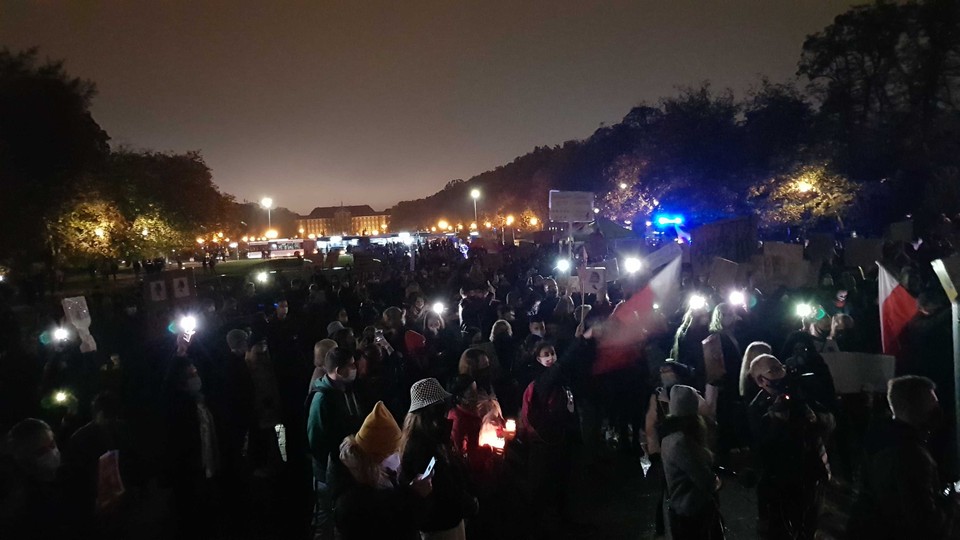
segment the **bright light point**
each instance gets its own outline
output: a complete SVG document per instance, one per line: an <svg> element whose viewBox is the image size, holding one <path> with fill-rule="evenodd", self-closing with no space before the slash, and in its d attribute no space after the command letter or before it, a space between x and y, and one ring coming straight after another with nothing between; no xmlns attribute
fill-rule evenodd
<svg viewBox="0 0 960 540"><path fill-rule="evenodd" d="M104 237L105 233L104 229L98 227L93 231L96 236L101 238Z"/></svg>
<svg viewBox="0 0 960 540"><path fill-rule="evenodd" d="M625 220L624 223L626 225L631 225L632 223L632 221L630 220Z"/></svg>
<svg viewBox="0 0 960 540"><path fill-rule="evenodd" d="M684 221L682 216L660 216L656 218L657 224L661 226L668 225L681 225Z"/></svg>
<svg viewBox="0 0 960 540"><path fill-rule="evenodd" d="M624 189L623 190L627 189L628 185L625 183L620 183L619 185L620 189Z"/></svg>
<svg viewBox="0 0 960 540"><path fill-rule="evenodd" d="M305 232L305 229L303 228L299 228L298 231L301 235L302 234Z"/></svg>
<svg viewBox="0 0 960 540"><path fill-rule="evenodd" d="M145 228L141 230L141 235L145 237L147 236L149 232L148 229Z"/></svg>
<svg viewBox="0 0 960 540"><path fill-rule="evenodd" d="M236 242L231 242L230 244L229 242L229 247L233 249L235 249L237 248L239 244Z"/></svg>
<svg viewBox="0 0 960 540"><path fill-rule="evenodd" d="M438 221L437 226L439 229L443 230L448 229L449 225L448 221L442 219Z"/></svg>
<svg viewBox="0 0 960 540"><path fill-rule="evenodd" d="M249 241L249 237L248 236L244 236L240 239L244 242L248 242Z"/></svg>
<svg viewBox="0 0 960 540"><path fill-rule="evenodd" d="M593 211L596 215L597 214L601 211L597 208L594 208Z"/></svg>
<svg viewBox="0 0 960 540"><path fill-rule="evenodd" d="M642 261L638 258L633 257L629 257L624 260L624 268L627 273L635 273L639 271L642 267Z"/></svg>
<svg viewBox="0 0 960 540"><path fill-rule="evenodd" d="M470 193L471 198L476 199L480 198L481 194L479 190L477 189L472 189Z"/></svg>
<svg viewBox="0 0 960 540"><path fill-rule="evenodd" d="M532 217L529 221L530 225L532 226L536 226L540 223L539 222L538 218L534 217Z"/></svg>
<svg viewBox="0 0 960 540"><path fill-rule="evenodd" d="M513 215L508 215L506 218L506 225L513 225L515 219Z"/></svg>
<svg viewBox="0 0 960 540"><path fill-rule="evenodd" d="M184 333L188 334L192 334L196 329L197 325L197 321L195 317L189 315L181 318L180 323L180 328Z"/></svg>
<svg viewBox="0 0 960 540"><path fill-rule="evenodd" d="M274 230L275 229L271 229L267 231L266 230L265 237L269 239L274 239L278 237L278 231Z"/></svg>
<svg viewBox="0 0 960 540"><path fill-rule="evenodd" d="M202 245L204 243L204 239L200 237L199 236L196 240L197 243Z"/></svg>
<svg viewBox="0 0 960 540"><path fill-rule="evenodd" d="M728 299L729 303L734 305L746 307L747 304L746 299L746 295L741 291L732 291L729 295Z"/></svg>
<svg viewBox="0 0 960 540"><path fill-rule="evenodd" d="M807 181L798 181L796 184L796 189L801 193L807 193L814 190L813 184Z"/></svg>
<svg viewBox="0 0 960 540"><path fill-rule="evenodd" d="M61 391L57 391L54 396L54 399L56 403L63 403L67 401L67 396L66 392Z"/></svg>
<svg viewBox="0 0 960 540"><path fill-rule="evenodd" d="M441 302L437 302L432 305L431 309L434 313L438 314L442 314L445 310L445 305Z"/></svg>
<svg viewBox="0 0 960 540"><path fill-rule="evenodd" d="M435 227L431 227L431 232L436 232L437 228Z"/></svg>
<svg viewBox="0 0 960 540"><path fill-rule="evenodd" d="M261 199L260 203L263 208L268 209L272 209L274 202L272 198L268 197L265 197Z"/></svg>
<svg viewBox="0 0 960 540"><path fill-rule="evenodd" d="M488 221L484 223L484 226L488 229L492 228L492 223Z"/></svg>
<svg viewBox="0 0 960 540"><path fill-rule="evenodd" d="M69 337L69 331L64 328L56 328L53 333L54 339L58 341L66 341Z"/></svg>
<svg viewBox="0 0 960 540"><path fill-rule="evenodd" d="M660 309L660 305L656 303L655 302L652 306L653 309L656 310Z"/></svg>
<svg viewBox="0 0 960 540"><path fill-rule="evenodd" d="M470 225L470 229L474 230L477 229L477 224L475 223L471 223Z"/></svg>
<svg viewBox="0 0 960 540"><path fill-rule="evenodd" d="M699 310L706 309L707 305L707 301L705 297L696 294L689 297L688 305L691 310Z"/></svg>
<svg viewBox="0 0 960 540"><path fill-rule="evenodd" d="M796 315L803 319L809 318L814 316L815 312L814 307L809 304L801 303L796 306Z"/></svg>
<svg viewBox="0 0 960 540"><path fill-rule="evenodd" d="M268 277L268 276L267 272L259 272L256 276L256 280L261 283L265 283L267 281Z"/></svg>
<svg viewBox="0 0 960 540"><path fill-rule="evenodd" d="M567 259L559 259L556 264L556 268L562 272L568 272L571 267L571 262Z"/></svg>

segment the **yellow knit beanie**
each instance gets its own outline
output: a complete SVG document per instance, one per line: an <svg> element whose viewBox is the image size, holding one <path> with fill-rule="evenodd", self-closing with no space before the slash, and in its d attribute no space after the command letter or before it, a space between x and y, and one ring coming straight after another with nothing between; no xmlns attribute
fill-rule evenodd
<svg viewBox="0 0 960 540"><path fill-rule="evenodd" d="M365 419L359 431L355 437L357 443L364 452L377 461L381 461L399 450L401 431L393 416L384 405L382 401L378 401L372 411Z"/></svg>

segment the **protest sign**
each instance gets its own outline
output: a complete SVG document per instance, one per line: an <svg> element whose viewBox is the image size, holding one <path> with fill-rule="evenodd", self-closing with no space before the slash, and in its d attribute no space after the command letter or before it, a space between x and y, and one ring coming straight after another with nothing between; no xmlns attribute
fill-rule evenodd
<svg viewBox="0 0 960 540"><path fill-rule="evenodd" d="M882 259L883 240L877 239L855 238L849 238L844 241L844 262L847 267L861 267L865 269L873 267L877 261Z"/></svg>
<svg viewBox="0 0 960 540"><path fill-rule="evenodd" d="M708 273L715 257L720 257L735 262L747 262L755 252L757 244L757 230L755 217L744 217L710 223L694 229L691 233L691 241L690 254L694 273L698 275L704 275Z"/></svg>
<svg viewBox="0 0 960 540"><path fill-rule="evenodd" d="M595 294L599 295L605 292L606 285L605 268L599 267L586 267L578 269L578 274L580 285L580 292L587 294Z"/></svg>
<svg viewBox="0 0 960 540"><path fill-rule="evenodd" d="M831 260L835 253L835 240L832 234L815 233L809 236L806 248L808 259L812 261L820 261Z"/></svg>
<svg viewBox="0 0 960 540"><path fill-rule="evenodd" d="M91 319L90 313L84 296L62 299L62 305L66 319L78 331L78 336L81 340L80 351L84 353L93 352L97 351L97 345L89 330Z"/></svg>
<svg viewBox="0 0 960 540"><path fill-rule="evenodd" d="M848 352L823 352L822 356L829 368L837 394L846 394L868 392L884 393L887 389L887 381L894 377L895 357L888 355Z"/></svg>
<svg viewBox="0 0 960 540"><path fill-rule="evenodd" d="M173 304L185 303L196 297L195 279L193 268L170 270L155 274L146 275L143 285L144 289L144 298L148 299L147 307L152 309L164 307Z"/></svg>
<svg viewBox="0 0 960 540"><path fill-rule="evenodd" d="M605 269L605 278L606 282L612 282L618 280L620 277L619 265L617 259L613 258L611 259L607 259L596 265Z"/></svg>
<svg viewBox="0 0 960 540"><path fill-rule="evenodd" d="M549 195L549 217L550 221L571 223L580 222L589 222L594 220L593 206L594 202L594 194L591 192L550 190Z"/></svg>
<svg viewBox="0 0 960 540"><path fill-rule="evenodd" d="M736 287L739 268L739 264L720 257L715 257L709 275L708 284L715 289L720 291Z"/></svg>
<svg viewBox="0 0 960 540"><path fill-rule="evenodd" d="M906 220L890 224L887 228L885 236L885 239L892 242L912 242L914 235L914 228L912 220Z"/></svg>

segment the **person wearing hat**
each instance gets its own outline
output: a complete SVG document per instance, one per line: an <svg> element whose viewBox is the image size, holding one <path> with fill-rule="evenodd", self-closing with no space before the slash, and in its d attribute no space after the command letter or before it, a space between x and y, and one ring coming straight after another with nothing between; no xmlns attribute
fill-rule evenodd
<svg viewBox="0 0 960 540"><path fill-rule="evenodd" d="M431 461L435 460L432 482L432 492L425 499L414 499L417 527L423 540L462 540L466 539L464 519L474 517L479 510L477 499L467 491L467 477L465 464L452 448L451 437L451 421L447 419L451 396L434 377L416 381L410 388L411 405L404 422L400 445L400 485L408 485L426 471Z"/></svg>
<svg viewBox="0 0 960 540"><path fill-rule="evenodd" d="M431 477L415 478L410 486L401 486L391 465L400 447L401 431L393 416L382 402L377 402L372 411L366 418L356 434L347 436L342 442L339 449L340 460L349 473L344 480L345 487L337 500L335 508L335 520L337 529L343 539L395 538L399 540L412 540L418 537L412 505L416 497L427 497L432 489Z"/></svg>
<svg viewBox="0 0 960 540"><path fill-rule="evenodd" d="M703 399L693 386L676 385L670 390L669 413L661 428L663 434L661 452L669 499L670 532L674 540L723 538L723 523L719 513L717 495L721 482L712 469L713 456L706 444L706 426L699 412Z"/></svg>

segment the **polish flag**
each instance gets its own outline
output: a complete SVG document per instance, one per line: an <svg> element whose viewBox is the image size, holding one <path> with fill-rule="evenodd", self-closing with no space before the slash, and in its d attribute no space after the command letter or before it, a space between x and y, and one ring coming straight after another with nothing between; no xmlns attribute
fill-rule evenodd
<svg viewBox="0 0 960 540"><path fill-rule="evenodd" d="M682 262L679 254L653 277L643 289L633 295L628 300L617 305L610 317L603 336L599 341L597 349L597 357L592 370L595 375L630 367L639 355L638 345L645 341L649 334L664 329L659 327L666 321L661 317L654 317L658 313L671 313L672 308L677 305L680 291L680 273Z"/></svg>
<svg viewBox="0 0 960 540"><path fill-rule="evenodd" d="M918 311L916 301L904 287L881 265L877 263L879 268L878 281L879 296L878 301L880 313L882 344L882 350L884 354L898 357L900 350L900 335L906 325Z"/></svg>

